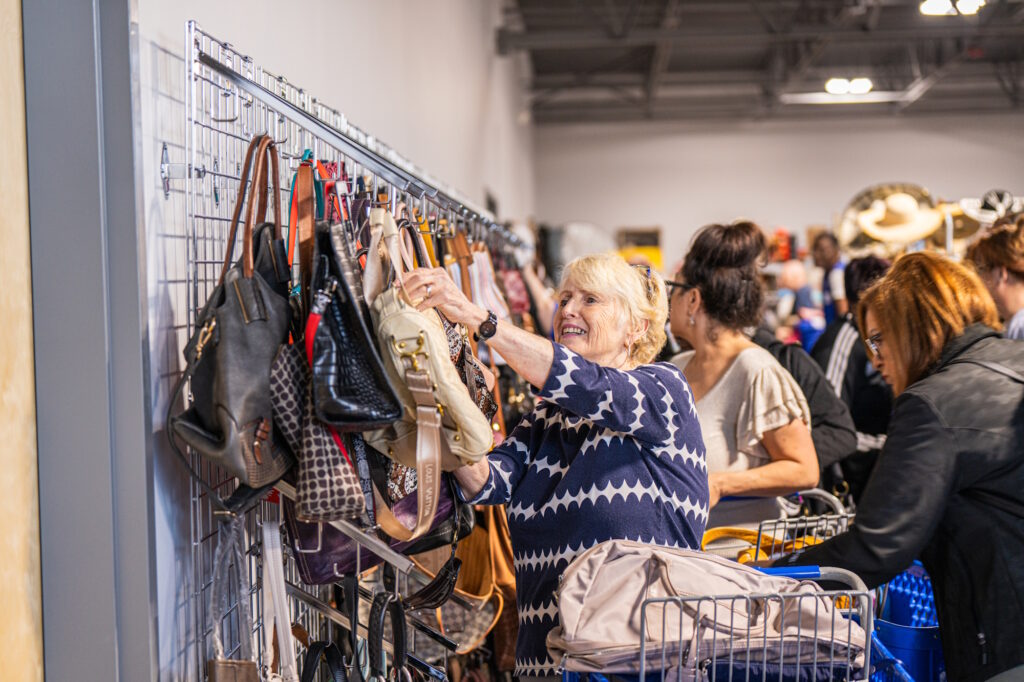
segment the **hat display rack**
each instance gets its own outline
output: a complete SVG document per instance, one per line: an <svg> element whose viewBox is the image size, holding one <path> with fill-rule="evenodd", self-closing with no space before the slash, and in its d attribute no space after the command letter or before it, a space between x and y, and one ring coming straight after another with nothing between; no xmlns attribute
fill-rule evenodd
<svg viewBox="0 0 1024 682"><path fill-rule="evenodd" d="M891 182L874 185L863 190L853 197L841 215L835 232L841 248L852 257L871 255L892 257L909 250L942 250L955 257L961 257L970 241L998 220L1024 212L1024 199L1004 190L989 191L980 199L963 199L951 202L939 202L921 185L903 182Z"/></svg>
<svg viewBox="0 0 1024 682"><path fill-rule="evenodd" d="M175 321L180 340L192 337L198 310L217 284L241 165L249 141L256 134L267 133L275 140L281 159L281 186L286 189L307 148L315 159L344 163L350 179L362 178L375 196L386 194L394 207L403 202L424 212L431 233L442 238L457 228L494 244L520 247L524 241L477 207L384 144L348 122L342 113L325 105L283 77L268 72L230 44L212 37L191 20L185 28L185 164L169 164L165 147L161 172L166 196L172 179L184 179L185 219L172 237L183 261L182 278L169 278L164 283L186 312ZM212 624L207 622L214 551L217 543L217 514L198 482L190 481L190 570L176 609L188 621L180 626L175 657L186 662L183 673L187 679L202 679ZM291 618L314 638L329 636L335 627L350 629L349 617L331 607L331 586L302 586L294 560L289 557L285 573ZM238 646L241 637L253 636L259 662L263 662L260 574L258 532L263 520L276 521L282 517L277 499L262 501L245 518L249 582L255 631L243 634L231 627L229 648ZM345 521L331 524L395 569L395 592L409 593L430 580L407 557L395 552L375 535ZM414 612L409 615L411 655L427 641L442 645L446 657L432 666L410 655L409 663L433 679L444 679L448 653L458 646ZM235 483L231 477L192 454L192 465L219 494L230 495ZM294 488L280 482L274 495L294 498ZM453 594L452 603L468 609L472 606ZM358 624L359 635L365 636L365 626Z"/></svg>

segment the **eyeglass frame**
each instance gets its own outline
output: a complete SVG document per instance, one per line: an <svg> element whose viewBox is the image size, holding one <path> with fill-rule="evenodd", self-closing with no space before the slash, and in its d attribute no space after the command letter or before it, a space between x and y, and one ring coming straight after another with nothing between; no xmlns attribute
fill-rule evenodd
<svg viewBox="0 0 1024 682"><path fill-rule="evenodd" d="M881 357L881 350L884 339L881 332L877 332L863 339L875 357Z"/></svg>
<svg viewBox="0 0 1024 682"><path fill-rule="evenodd" d="M683 293L696 288L696 285L691 284L686 282L682 282L670 280L665 280L664 285L669 289L679 289Z"/></svg>

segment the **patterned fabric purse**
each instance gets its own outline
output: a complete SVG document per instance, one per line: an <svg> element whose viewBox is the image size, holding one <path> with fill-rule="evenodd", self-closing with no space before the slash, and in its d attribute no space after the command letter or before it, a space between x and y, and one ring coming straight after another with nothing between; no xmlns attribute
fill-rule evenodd
<svg viewBox="0 0 1024 682"><path fill-rule="evenodd" d="M275 417L283 434L299 460L296 494L297 517L305 521L326 521L357 518L365 511L365 502L357 475L338 432L316 419L313 406L310 369L302 348L297 343L281 346L272 368L271 385Z"/></svg>

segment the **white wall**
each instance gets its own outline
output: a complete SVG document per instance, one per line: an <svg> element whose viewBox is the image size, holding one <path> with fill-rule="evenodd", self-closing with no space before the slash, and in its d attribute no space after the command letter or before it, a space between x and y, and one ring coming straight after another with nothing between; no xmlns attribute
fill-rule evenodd
<svg viewBox="0 0 1024 682"><path fill-rule="evenodd" d="M433 0L429 2L327 0L282 2L267 0L138 0L139 82L144 185L143 196L147 266L155 490L154 514L157 573L159 680L199 681L203 637L197 634L196 594L204 589L194 581L189 482L167 446L163 423L169 394L181 370L188 315L184 180L174 180L165 199L159 173L161 145L167 144L171 163L183 163L186 127L184 104L185 81L184 34L186 21L193 18L206 31L251 56L261 66L288 79L348 116L349 120L482 207L487 190L498 200L500 218L523 219L534 213L532 128L518 121L524 107L522 62L494 56L494 31L500 20L500 0Z"/></svg>
<svg viewBox="0 0 1024 682"><path fill-rule="evenodd" d="M548 222L586 221L612 231L624 226L660 226L667 269L681 259L693 233L704 224L748 217L771 229L782 224L803 237L804 229L811 224L831 224L852 197L863 188L882 181L907 181L922 184L938 197L956 199L999 187L1024 194L1024 114L970 118L902 118L816 122L767 122L712 125L678 124L645 124L541 127L536 132L537 216Z"/></svg>
<svg viewBox="0 0 1024 682"><path fill-rule="evenodd" d="M321 101L345 113L351 122L388 144L433 175L483 207L485 188L499 200L500 218L527 218L533 210L531 125L517 121L525 105L521 84L525 78L523 61L495 55L495 31L501 20L499 0L434 0L425 3L396 0L296 0L286 3L275 0L138 0L142 57L151 57L154 49L182 54L185 22L194 18L204 30L252 56L260 65L315 94Z"/></svg>

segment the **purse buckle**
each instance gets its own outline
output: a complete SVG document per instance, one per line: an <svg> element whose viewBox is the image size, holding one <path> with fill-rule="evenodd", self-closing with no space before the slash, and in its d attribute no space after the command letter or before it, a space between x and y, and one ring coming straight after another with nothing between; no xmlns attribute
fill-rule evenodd
<svg viewBox="0 0 1024 682"><path fill-rule="evenodd" d="M212 338L216 325L216 317L211 317L204 327L200 330L197 341L195 351L195 358L197 362L201 357L205 346Z"/></svg>
<svg viewBox="0 0 1024 682"><path fill-rule="evenodd" d="M401 359L410 361L411 365L412 371L421 371L419 357L422 356L424 360L429 360L429 353L423 350L426 341L424 332L421 331L418 336L415 350L407 350L409 342L405 341L397 342L394 336L391 337L391 342L394 349Z"/></svg>

